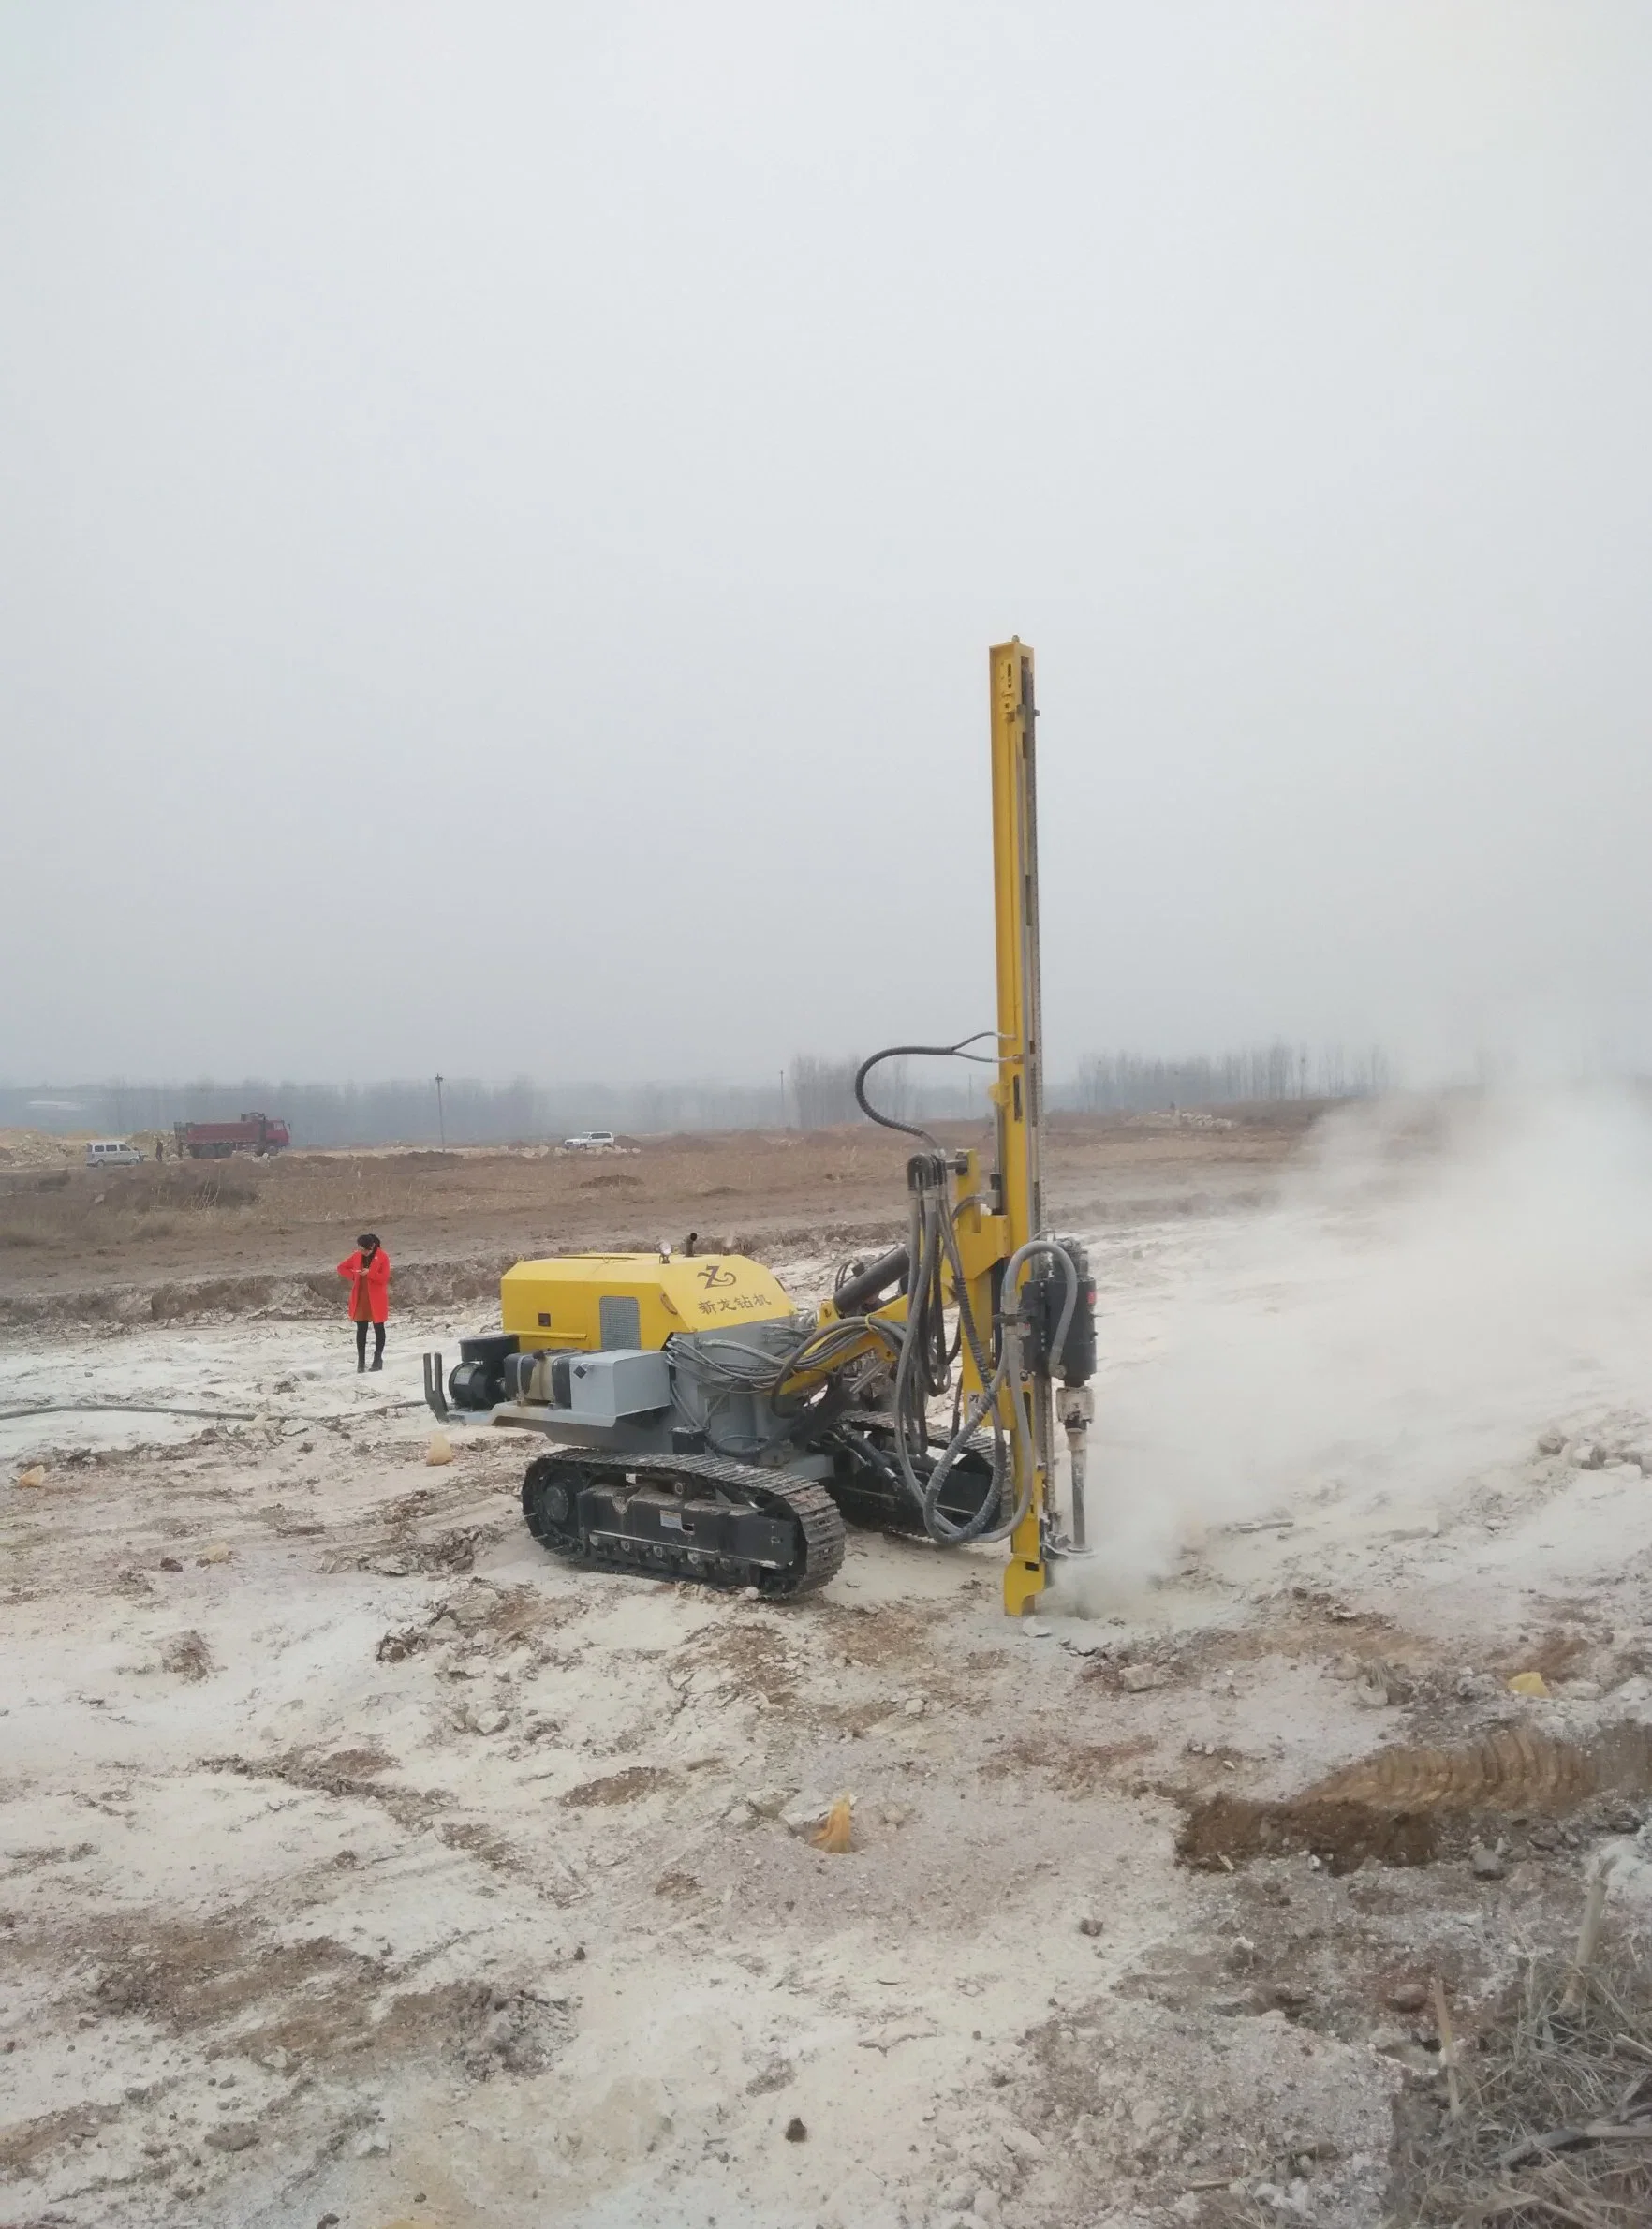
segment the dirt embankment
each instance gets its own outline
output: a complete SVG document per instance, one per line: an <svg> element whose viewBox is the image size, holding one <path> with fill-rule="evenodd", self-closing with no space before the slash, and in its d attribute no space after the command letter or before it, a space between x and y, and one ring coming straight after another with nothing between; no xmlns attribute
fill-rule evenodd
<svg viewBox="0 0 1652 2229"><path fill-rule="evenodd" d="M527 1254L685 1242L769 1255L787 1248L855 1250L892 1240L905 1224L907 1140L862 1127L821 1132L730 1133L639 1140L616 1154L589 1155L543 1149L294 1153L273 1159L90 1170L61 1165L0 1168L0 1322L162 1320L218 1312L317 1313L337 1306L332 1265L368 1226L381 1233L395 1262L398 1304L441 1306L492 1292L503 1267ZM1048 1137L1046 1184L1054 1216L1077 1224L1202 1213L1256 1203L1318 1111L1313 1102L1293 1102L1230 1121L1055 1117ZM944 1143L990 1149L983 1129L947 1126Z"/></svg>

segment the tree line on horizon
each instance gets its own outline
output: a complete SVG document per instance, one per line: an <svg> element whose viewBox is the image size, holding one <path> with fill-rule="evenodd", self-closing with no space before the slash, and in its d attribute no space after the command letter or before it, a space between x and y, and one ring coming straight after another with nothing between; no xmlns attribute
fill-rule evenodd
<svg viewBox="0 0 1652 2229"><path fill-rule="evenodd" d="M1379 1048L1352 1055L1341 1047L1308 1048L1277 1041L1262 1047L1182 1059L1153 1058L1121 1053L1090 1056L1079 1064L1072 1104L1087 1112L1142 1112L1311 1098L1328 1100L1377 1096L1393 1083L1387 1059Z"/></svg>
<svg viewBox="0 0 1652 2229"><path fill-rule="evenodd" d="M706 1081L546 1085L522 1076L504 1084L444 1077L439 1110L435 1078L338 1085L250 1079L228 1085L210 1080L167 1085L121 1081L67 1086L0 1086L0 1128L125 1137L170 1132L177 1122L231 1120L255 1110L288 1121L295 1147L540 1144L596 1129L634 1135L745 1129L825 1129L861 1120L852 1091L858 1060L798 1054L771 1085ZM1169 1059L1121 1053L1091 1055L1047 1093L1050 1106L1096 1113L1134 1113L1311 1097L1341 1098L1377 1094L1392 1081L1382 1055L1278 1044L1237 1052ZM874 1103L898 1119L965 1120L985 1116L989 1071L979 1067L899 1061L878 1068L867 1087Z"/></svg>

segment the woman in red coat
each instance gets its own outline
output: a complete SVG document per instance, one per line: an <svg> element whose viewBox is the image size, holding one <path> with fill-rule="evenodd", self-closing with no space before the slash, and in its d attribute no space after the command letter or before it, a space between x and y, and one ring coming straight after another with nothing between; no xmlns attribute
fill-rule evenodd
<svg viewBox="0 0 1652 2229"><path fill-rule="evenodd" d="M337 1265L337 1275L351 1281L350 1316L355 1325L359 1373L368 1367L365 1357L368 1326L371 1322L376 1341L372 1370L381 1370L385 1342L391 1263L376 1234L370 1233L358 1237L358 1250Z"/></svg>

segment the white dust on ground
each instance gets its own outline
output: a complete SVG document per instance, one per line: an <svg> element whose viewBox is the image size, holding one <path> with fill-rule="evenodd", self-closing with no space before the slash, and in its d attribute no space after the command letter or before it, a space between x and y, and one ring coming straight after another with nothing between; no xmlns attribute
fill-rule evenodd
<svg viewBox="0 0 1652 2229"><path fill-rule="evenodd" d="M274 1424L289 1433L334 1418L423 1408L419 1364L420 1321L404 1314L396 1320L384 1370L354 1376L353 1328L342 1321L281 1322L280 1329L221 1321L92 1333L78 1336L11 1335L0 1359L0 1462L21 1459L69 1438L81 1449L116 1449L166 1444L192 1439L212 1417Z"/></svg>
<svg viewBox="0 0 1652 2229"><path fill-rule="evenodd" d="M1575 1665L1618 1693L1539 1705L1546 1724L1585 1734L1600 1715L1652 1717L1630 1671L1647 1623L1652 1486L1630 1463L1580 1469L1584 1432L1646 1430L1640 1355L1604 1346L1571 1390L1565 1453L1482 1440L1484 1385L1434 1421L1477 1454L1453 1497L1427 1435L1412 1478L1374 1400L1358 1493L1317 1472L1312 1433L1276 1480L1260 1474L1261 1440L1229 1450L1228 1501L1184 1500L1203 1523L1263 1507L1288 1528L1215 1531L1159 1585L1111 1591L1099 1617L1001 1618L996 1560L852 1536L846 1571L820 1600L790 1611L566 1571L532 1547L515 1509L521 1446L472 1434L448 1469L424 1468L418 1396L417 1327L397 1321L383 1378L357 1380L347 1326L245 1322L11 1344L0 1408L54 1395L222 1401L261 1420L164 1443L169 1420L51 1418L7 1427L9 1465L44 1455L45 1489L2 1487L7 1619L0 1644L0 1923L4 1923L2 2182L29 2218L289 2229L387 2223L871 2229L1199 2222L1228 2186L1330 2229L1374 2229L1396 2064L1372 2048L1379 1980L1435 1956L1489 1973L1539 1909L1541 1881L1468 1885L1453 1867L1389 1876L1376 1903L1297 1860L1226 1881L1174 1865L1181 1804L1207 1789L1287 1792L1405 1732L1404 1713L1366 1710L1334 1659L1364 1610L1399 1621L1380 1645L1450 1696L1566 1609L1587 1642ZM1335 1280L1233 1252L1227 1226L1179 1221L1098 1236L1109 1410L1184 1351L1183 1326L1222 1319L1264 1369L1280 1305L1303 1336ZM855 1852L818 1853L766 1813L789 1794L856 1795ZM1393 1206L1352 1187L1343 1213L1381 1234ZM1163 1688L1120 1692L1114 1666L1162 1662ZM1507 1705L1462 1704L1464 1732ZM1249 1943L1242 2009L1229 1961ZM1273 1971L1290 2016L1255 1992Z"/></svg>

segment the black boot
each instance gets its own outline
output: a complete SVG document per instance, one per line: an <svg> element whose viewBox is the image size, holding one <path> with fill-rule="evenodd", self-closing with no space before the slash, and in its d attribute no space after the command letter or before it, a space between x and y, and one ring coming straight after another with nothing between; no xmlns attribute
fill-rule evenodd
<svg viewBox="0 0 1652 2229"><path fill-rule="evenodd" d="M358 1361L358 1374L363 1373L367 1367L364 1354L359 1354Z"/></svg>
<svg viewBox="0 0 1652 2229"><path fill-rule="evenodd" d="M383 1367L383 1361L382 1352L376 1352L369 1367L373 1371L380 1371Z"/></svg>

